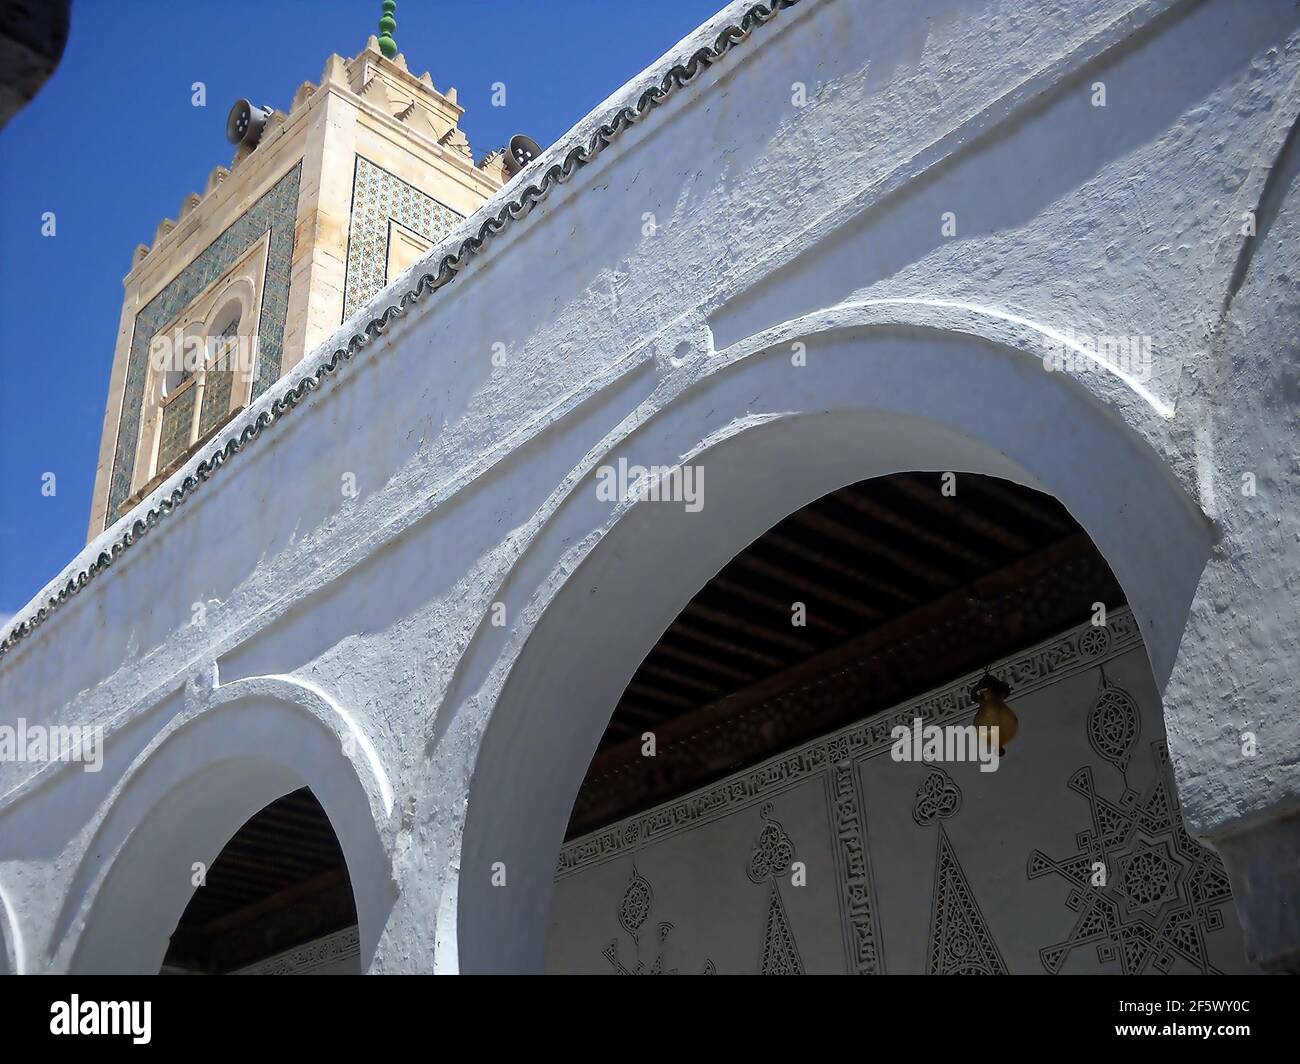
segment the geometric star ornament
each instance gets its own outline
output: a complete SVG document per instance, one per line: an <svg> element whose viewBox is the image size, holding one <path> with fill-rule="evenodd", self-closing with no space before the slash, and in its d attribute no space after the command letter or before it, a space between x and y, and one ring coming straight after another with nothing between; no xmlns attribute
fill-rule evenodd
<svg viewBox="0 0 1300 1064"><path fill-rule="evenodd" d="M1088 802L1093 827L1076 835L1077 853L1058 861L1035 849L1028 862L1028 879L1056 873L1072 885L1065 904L1079 915L1067 939L1038 951L1047 972L1058 974L1072 951L1088 943L1096 943L1098 959L1104 963L1118 961L1122 974L1167 973L1179 957L1201 972L1220 974L1207 957L1206 935L1225 926L1220 908L1232 901L1229 883L1219 858L1187 835L1175 801L1167 750L1163 742L1150 745L1156 766L1155 782L1140 799L1128 792L1116 803L1097 792L1090 767L1079 768L1070 779L1069 788Z"/></svg>

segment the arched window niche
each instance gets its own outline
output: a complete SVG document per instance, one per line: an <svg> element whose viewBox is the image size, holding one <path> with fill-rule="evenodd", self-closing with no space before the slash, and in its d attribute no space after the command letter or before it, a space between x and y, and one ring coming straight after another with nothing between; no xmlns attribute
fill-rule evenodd
<svg viewBox="0 0 1300 1064"><path fill-rule="evenodd" d="M258 348L256 323L259 319L268 242L263 238L239 263L198 295L153 337L150 346L150 384L146 391L141 420L142 445L133 480L137 500L158 484L249 401Z"/></svg>

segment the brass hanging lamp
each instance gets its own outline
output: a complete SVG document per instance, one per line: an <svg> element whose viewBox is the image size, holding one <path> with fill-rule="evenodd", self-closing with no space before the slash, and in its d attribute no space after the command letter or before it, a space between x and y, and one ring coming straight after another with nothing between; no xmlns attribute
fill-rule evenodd
<svg viewBox="0 0 1300 1064"><path fill-rule="evenodd" d="M984 674L970 691L970 700L979 706L973 722L977 728L996 728L1000 756L1004 755L1006 746L1015 738L1019 725L1018 718L1005 700L1011 692L1010 686L996 677L986 668Z"/></svg>

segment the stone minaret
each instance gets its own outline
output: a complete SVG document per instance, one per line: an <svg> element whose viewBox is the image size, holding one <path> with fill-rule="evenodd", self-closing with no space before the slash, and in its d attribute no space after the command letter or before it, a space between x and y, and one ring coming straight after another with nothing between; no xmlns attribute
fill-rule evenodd
<svg viewBox="0 0 1300 1064"><path fill-rule="evenodd" d="M254 107L243 101L232 110L226 133L237 145L231 167L216 166L202 192L186 196L177 218L161 221L151 246L138 246L126 278L87 539L116 520L245 407L497 189L506 179L502 153L494 151L476 165L466 138L457 125L462 114L454 87L439 92L428 73L415 77L394 42L393 0L384 0L378 35L354 58L329 57L319 83L303 82L287 110Z"/></svg>

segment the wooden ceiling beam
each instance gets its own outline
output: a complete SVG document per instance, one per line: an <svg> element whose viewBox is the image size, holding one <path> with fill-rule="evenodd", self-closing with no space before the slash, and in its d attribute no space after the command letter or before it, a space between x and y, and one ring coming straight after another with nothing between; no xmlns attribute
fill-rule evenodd
<svg viewBox="0 0 1300 1064"><path fill-rule="evenodd" d="M1060 535L1068 535L1075 525L1057 499L1041 493L1031 493L1024 489L1013 489L997 478L981 477L977 488L1003 508L1020 514Z"/></svg>
<svg viewBox="0 0 1300 1064"><path fill-rule="evenodd" d="M751 683L758 678L752 671L746 671L729 666L714 658L709 658L684 649L675 645L670 638L674 633L671 627L656 646L653 652L693 666L743 684Z"/></svg>
<svg viewBox="0 0 1300 1064"><path fill-rule="evenodd" d="M664 719L664 713L648 710L637 704L624 699L619 702L615 712L610 721L610 728L618 727L618 718L625 716L649 725L656 725ZM629 734L640 734L640 729L629 723L623 729Z"/></svg>
<svg viewBox="0 0 1300 1064"><path fill-rule="evenodd" d="M736 557L735 564L783 583L794 592L791 602L806 601L812 596L837 607L866 621L875 622L887 616L884 611L857 598L843 594L816 580L798 577L766 561L751 550L746 550Z"/></svg>
<svg viewBox="0 0 1300 1064"><path fill-rule="evenodd" d="M993 559L953 538L942 535L926 525L909 519L896 510L878 503L858 490L862 485L852 485L834 494L837 501L874 521L894 528L902 534L961 560L973 569L987 570L995 564Z"/></svg>
<svg viewBox="0 0 1300 1064"><path fill-rule="evenodd" d="M754 661L764 666L768 671L783 667L787 659L715 635L684 620L678 619L669 628L667 632L722 651L733 656ZM763 635L766 642L774 642Z"/></svg>
<svg viewBox="0 0 1300 1064"><path fill-rule="evenodd" d="M734 613L715 608L702 602L698 598L687 605L683 613L723 627L728 627L752 637L780 646L796 653L806 653L816 648L816 644L791 633L796 630L787 618L785 627L790 628L789 632L782 630L782 626L765 626L754 623Z"/></svg>
<svg viewBox="0 0 1300 1064"><path fill-rule="evenodd" d="M877 539L857 529L848 527L825 513L809 506L792 516L796 522L845 544L862 553L879 558L894 567L938 588L949 588L960 582L959 575L919 561L917 557L891 547Z"/></svg>
<svg viewBox="0 0 1300 1064"><path fill-rule="evenodd" d="M324 854L339 854L339 843L331 827L324 821L322 831L305 831L300 827L254 817L241 828L239 834L247 841L263 841L274 845L287 836L293 837L300 848Z"/></svg>
<svg viewBox="0 0 1300 1064"><path fill-rule="evenodd" d="M345 866L315 875L253 902L204 925L196 930L209 937L221 935L271 912L281 910L303 899L331 888L350 884Z"/></svg>
<svg viewBox="0 0 1300 1064"><path fill-rule="evenodd" d="M761 606L771 611L774 616L789 619L792 611L792 603L780 601L770 596L757 591L740 581L725 577L725 570L710 582L710 587L742 600ZM841 638L847 637L852 632L842 626L834 623L819 615L809 615L807 619L808 627Z"/></svg>
<svg viewBox="0 0 1300 1064"><path fill-rule="evenodd" d="M580 834L664 801L811 737L864 717L1084 619L1097 597L1113 607L1123 602L1123 592L1086 535L1081 531L858 636L687 714L668 719L657 731L660 764L628 777L625 773L639 761L641 751L631 743L611 744L596 755L575 806L569 835ZM679 765L676 772L665 774L668 762ZM808 701L807 692L817 690L824 693Z"/></svg>
<svg viewBox="0 0 1300 1064"><path fill-rule="evenodd" d="M268 881L283 877L284 872L293 870L300 874L315 874L321 870L321 862L308 859L295 852L292 846L292 840L288 838L275 856L257 856L243 852L229 844L209 870L209 876L219 865L224 866L224 873L232 877L257 878ZM283 870L276 873L275 869Z"/></svg>
<svg viewBox="0 0 1300 1064"><path fill-rule="evenodd" d="M939 513L948 521L959 525L986 539L997 543L1005 549L1018 555L1028 552L1032 545L1029 541L979 514L973 507L965 505L962 498L962 479L958 477L955 496L942 495L940 479L934 474L933 485L919 483L910 476L901 476L890 479L888 483L897 491Z"/></svg>
<svg viewBox="0 0 1300 1064"><path fill-rule="evenodd" d="M635 678L625 690L625 695L630 692L643 700L660 701L681 709L693 710L699 705L699 701L693 701L660 689L638 682Z"/></svg>
<svg viewBox="0 0 1300 1064"><path fill-rule="evenodd" d="M725 690L718 684L697 678L682 672L663 667L646 660L637 671L649 677L655 677L675 686L692 688L710 696L717 697Z"/></svg>
<svg viewBox="0 0 1300 1064"><path fill-rule="evenodd" d="M901 604L910 605L925 597L915 588L906 588L896 583L873 576L854 566L781 533L773 531L763 537L762 545L777 547L809 563L820 572L837 575L853 581L879 595L883 595Z"/></svg>

